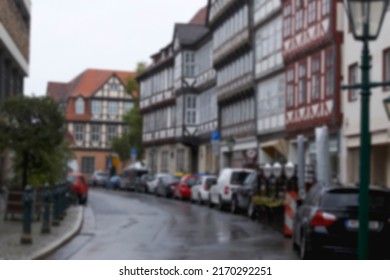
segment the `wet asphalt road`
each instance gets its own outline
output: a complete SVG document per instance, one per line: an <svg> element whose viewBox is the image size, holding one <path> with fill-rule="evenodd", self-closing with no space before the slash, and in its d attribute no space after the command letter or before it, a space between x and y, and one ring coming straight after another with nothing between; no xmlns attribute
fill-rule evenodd
<svg viewBox="0 0 390 280"><path fill-rule="evenodd" d="M51 256L49 259L104 260L122 260L135 259L140 260L163 259L189 259L193 260L212 259L249 259L265 259L269 260L278 259L297 259L297 255L292 250L291 240L285 238L279 233L267 228L262 225L243 216L233 215L203 206L195 205L191 203L156 197L151 195L98 189L92 189L89 195L89 204L86 208L83 228L78 236Z"/></svg>

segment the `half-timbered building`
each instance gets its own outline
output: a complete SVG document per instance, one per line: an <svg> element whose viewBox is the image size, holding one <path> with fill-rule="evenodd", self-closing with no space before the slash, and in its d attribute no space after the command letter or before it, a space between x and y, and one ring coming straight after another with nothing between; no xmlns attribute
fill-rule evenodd
<svg viewBox="0 0 390 280"><path fill-rule="evenodd" d="M110 166L109 160L112 155L111 140L115 137L120 137L125 130L128 129L128 125L123 121L123 116L133 108L133 97L126 93L125 89L128 78L134 76L133 72L88 69L68 83L48 82L47 95L62 103L66 100L65 115L68 131L73 135L74 141L72 148L79 167L79 171L88 176L92 174L95 170L107 170Z"/></svg>
<svg viewBox="0 0 390 280"><path fill-rule="evenodd" d="M216 89L219 112L219 129L221 136L221 146L220 169L230 164L237 167L248 166L255 166L257 159L256 119L254 79L253 77L254 57L252 49L252 1L246 0L241 1L229 0L211 0L207 2L209 6L208 21L208 26L213 34L213 64L217 74L217 85Z"/></svg>
<svg viewBox="0 0 390 280"><path fill-rule="evenodd" d="M340 0L283 0L283 55L285 63L285 81L286 105L285 122L289 143L289 159L295 163L297 154L296 137L303 134L306 140L306 164L316 165L315 148L315 128L326 125L330 130L331 175L338 176L339 130L341 124L340 95L341 71L341 49L343 37L343 17L344 9Z"/></svg>
<svg viewBox="0 0 390 280"><path fill-rule="evenodd" d="M282 53L282 6L280 0L255 0L253 12L254 30L254 40L255 64L254 71L256 86L257 132L259 143L259 163L262 165L267 163L271 164L275 162L283 163L287 160L288 146L285 137L285 84L284 65Z"/></svg>
<svg viewBox="0 0 390 280"><path fill-rule="evenodd" d="M143 117L143 142L145 149L145 154L146 164L153 173L158 172L166 172L171 171L175 168L172 160L175 156L175 146L176 142L175 138L176 108L176 104L175 93L173 89L174 63L173 48L172 44L169 44L151 57L153 61L151 65L140 75L137 78L140 84L140 106Z"/></svg>
<svg viewBox="0 0 390 280"><path fill-rule="evenodd" d="M143 142L146 147L146 160L153 173L160 172L208 172L217 170L216 157L211 154L210 133L217 129L217 106L215 93L216 75L211 61L212 49L212 37L205 25L207 8L202 8L195 15L188 24L175 24L172 42L157 54L152 56L153 62L138 78L141 85L141 105L144 123ZM168 71L168 75L162 77L165 87L161 90L155 89L160 80L155 76L164 71ZM163 131L155 127L159 121L163 127Z"/></svg>

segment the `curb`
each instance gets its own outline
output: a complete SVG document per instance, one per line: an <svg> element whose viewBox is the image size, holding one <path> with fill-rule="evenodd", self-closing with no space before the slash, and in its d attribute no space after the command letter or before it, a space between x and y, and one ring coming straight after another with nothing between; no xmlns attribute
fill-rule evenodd
<svg viewBox="0 0 390 280"><path fill-rule="evenodd" d="M41 260L45 259L74 238L81 231L83 223L84 213L84 207L82 206L77 206L80 208L78 218L77 216L77 221L70 231L69 231L62 237L57 240L58 241L53 242L42 249L38 252L29 257L30 260Z"/></svg>

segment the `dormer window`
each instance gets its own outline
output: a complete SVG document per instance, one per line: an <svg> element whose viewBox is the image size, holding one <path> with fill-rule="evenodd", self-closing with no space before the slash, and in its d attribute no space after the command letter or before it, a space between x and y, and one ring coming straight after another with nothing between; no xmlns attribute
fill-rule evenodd
<svg viewBox="0 0 390 280"><path fill-rule="evenodd" d="M75 105L75 112L77 115L81 115L85 113L85 106L84 101L81 97L77 99Z"/></svg>

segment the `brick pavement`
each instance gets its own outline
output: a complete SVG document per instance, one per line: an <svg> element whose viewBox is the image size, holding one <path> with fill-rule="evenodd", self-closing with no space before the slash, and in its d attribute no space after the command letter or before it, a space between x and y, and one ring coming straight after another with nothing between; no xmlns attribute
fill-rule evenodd
<svg viewBox="0 0 390 280"><path fill-rule="evenodd" d="M22 220L4 221L4 198L2 193L0 193L0 259L11 260L21 260L40 259L44 258L75 236L80 230L82 225L84 209L82 206L73 206L68 209L66 217L61 222L59 227L51 227L51 234L40 234L42 223L36 221L32 223L32 238L33 244L29 245L21 245L20 241L22 230Z"/></svg>

